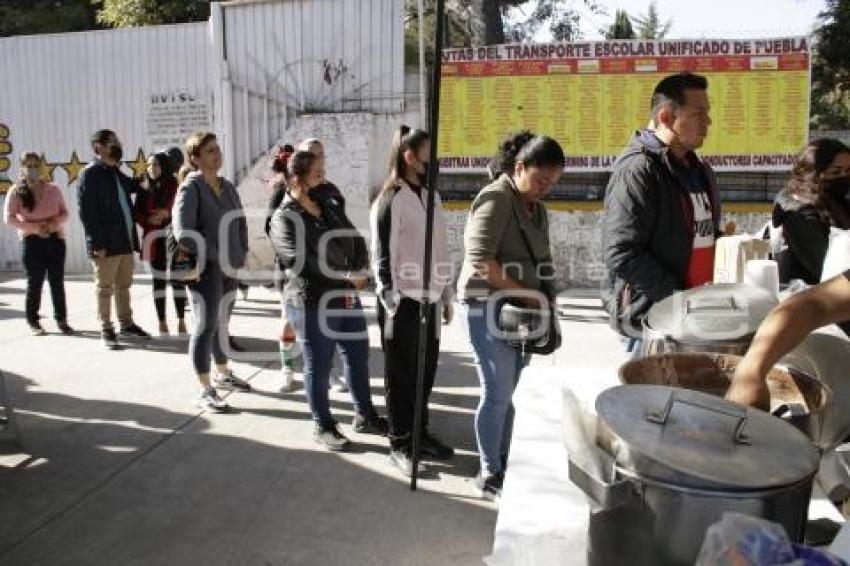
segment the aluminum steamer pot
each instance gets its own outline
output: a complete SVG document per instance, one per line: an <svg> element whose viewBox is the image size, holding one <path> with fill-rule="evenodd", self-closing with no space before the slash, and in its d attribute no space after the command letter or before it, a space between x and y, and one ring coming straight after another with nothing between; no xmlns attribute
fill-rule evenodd
<svg viewBox="0 0 850 566"><path fill-rule="evenodd" d="M792 426L761 411L738 405L705 393L655 385L627 385L608 389L597 398L596 409L599 418L596 448L604 471L600 475L577 464L572 458L569 463L570 479L588 495L591 506L588 539L588 564L592 566L682 566L695 564L708 527L720 520L724 512L736 512L763 518L782 524L793 541L803 540L813 479L818 467L818 453L805 436Z"/></svg>
<svg viewBox="0 0 850 566"><path fill-rule="evenodd" d="M777 305L777 299L768 292L760 288L743 284L720 284L705 286L676 293L653 305L643 323L643 339L642 352L643 356L674 352L714 352L744 356L756 331L769 312Z"/></svg>

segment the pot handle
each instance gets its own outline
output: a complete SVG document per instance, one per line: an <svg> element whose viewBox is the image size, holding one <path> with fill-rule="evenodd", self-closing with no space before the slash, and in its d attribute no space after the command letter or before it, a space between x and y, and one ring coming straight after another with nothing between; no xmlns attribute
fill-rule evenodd
<svg viewBox="0 0 850 566"><path fill-rule="evenodd" d="M720 302L699 304L699 301L692 301L692 299L687 299L685 303L685 310L686 314L705 312L742 312L742 310L737 303L734 296L723 296Z"/></svg>
<svg viewBox="0 0 850 566"><path fill-rule="evenodd" d="M607 511L628 505L636 499L639 492L635 481L630 479L610 482L595 473L589 471L570 456L568 463L569 467L569 479L582 490L597 510ZM615 476L615 461L605 452L604 457L606 467L610 464L611 478Z"/></svg>
<svg viewBox="0 0 850 566"><path fill-rule="evenodd" d="M664 407L659 411L647 411L646 416L646 420L663 426L666 424L673 406L677 402L725 416L731 417L737 419L732 439L734 443L748 445L750 444L750 438L744 429L748 420L748 416L746 408L740 407L730 407L725 404L712 406L709 402L690 399L684 399L680 398L677 391L672 391Z"/></svg>

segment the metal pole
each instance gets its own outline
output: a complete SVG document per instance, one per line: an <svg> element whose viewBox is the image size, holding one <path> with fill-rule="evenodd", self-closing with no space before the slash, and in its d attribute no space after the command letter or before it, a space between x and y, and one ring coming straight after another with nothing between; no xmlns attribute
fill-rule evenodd
<svg viewBox="0 0 850 566"><path fill-rule="evenodd" d="M425 61L424 22L424 0L418 0L418 7L419 38L419 68L420 108L420 127L426 130L427 118L427 86Z"/></svg>
<svg viewBox="0 0 850 566"><path fill-rule="evenodd" d="M423 267L423 293L424 299L420 306L420 329L418 353L418 364L412 450L412 471L410 489L415 492L417 486L420 444L423 415L424 384L426 349L428 338L428 319L432 306L429 295L432 267L434 218L435 210L435 194L439 169L437 150L438 142L439 107L441 72L441 54L443 42L443 17L445 10L445 0L437 0L436 7L435 62L433 70L430 106L430 142L431 158L428 166L426 182L427 194L425 248ZM437 325L441 313L437 313Z"/></svg>

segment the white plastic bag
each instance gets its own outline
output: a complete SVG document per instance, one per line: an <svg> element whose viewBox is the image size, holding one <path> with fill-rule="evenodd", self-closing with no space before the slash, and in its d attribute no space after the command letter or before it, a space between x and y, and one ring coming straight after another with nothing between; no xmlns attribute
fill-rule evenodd
<svg viewBox="0 0 850 566"><path fill-rule="evenodd" d="M826 281L850 269L850 231L833 227L830 229L829 242L829 246L824 260L821 281Z"/></svg>
<svg viewBox="0 0 850 566"><path fill-rule="evenodd" d="M710 527L706 533L702 548L696 562L696 566L840 566L844 564L842 560L821 550L792 543L789 539L783 526L761 518L731 512L724 513L721 520Z"/></svg>
<svg viewBox="0 0 850 566"><path fill-rule="evenodd" d="M767 260L770 250L770 243L759 236L754 236L746 234L718 237L715 248L714 283L743 283L747 262L753 260Z"/></svg>

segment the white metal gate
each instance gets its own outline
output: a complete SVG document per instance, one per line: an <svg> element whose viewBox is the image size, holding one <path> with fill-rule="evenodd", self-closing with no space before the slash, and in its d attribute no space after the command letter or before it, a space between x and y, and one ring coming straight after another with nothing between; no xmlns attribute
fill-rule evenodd
<svg viewBox="0 0 850 566"><path fill-rule="evenodd" d="M76 207L76 183L81 167L93 158L88 139L95 130L106 127L115 130L124 143L127 172L141 173L149 153L165 145L182 144L189 130L203 128L216 131L224 148L225 175L239 183L253 164L277 142L299 112L345 112L398 113L403 107L404 91L402 2L395 0L270 0L253 2L213 2L211 21L203 23L0 39L0 72L8 82L0 101L0 135L0 163L0 206L4 205L3 184L18 175L17 154L26 148L44 155L48 165L46 173L63 191L72 213L68 228L68 273L90 271ZM3 225L0 229L0 270L20 270L20 245L13 230Z"/></svg>

